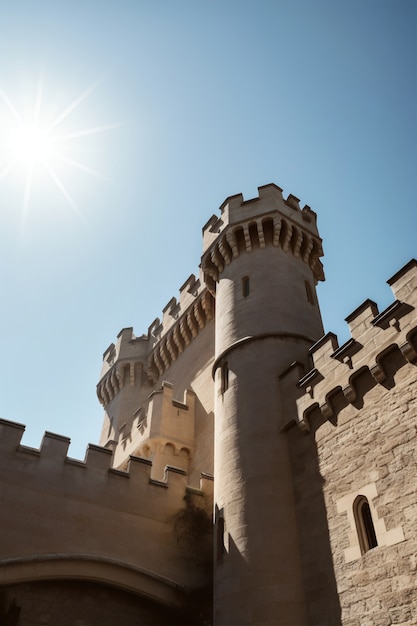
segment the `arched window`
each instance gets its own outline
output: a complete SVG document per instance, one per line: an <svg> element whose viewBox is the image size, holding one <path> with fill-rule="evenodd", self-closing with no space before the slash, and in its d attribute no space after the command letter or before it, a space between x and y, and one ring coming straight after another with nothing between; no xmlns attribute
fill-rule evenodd
<svg viewBox="0 0 417 626"><path fill-rule="evenodd" d="M354 515L361 553L363 554L378 545L376 534L369 503L366 497L362 495L358 495L353 504L353 509Z"/></svg>

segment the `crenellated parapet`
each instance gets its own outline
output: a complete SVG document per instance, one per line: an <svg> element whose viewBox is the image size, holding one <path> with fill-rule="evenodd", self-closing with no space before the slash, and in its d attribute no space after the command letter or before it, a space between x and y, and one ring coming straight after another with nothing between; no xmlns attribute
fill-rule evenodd
<svg viewBox="0 0 417 626"><path fill-rule="evenodd" d="M318 411L323 418L331 420L335 418L339 410L348 404L355 405L359 396L373 385L378 384L390 386L396 370L407 362L417 364L417 261L413 259L388 281L396 300L381 313L373 300L367 300L346 318L352 337L340 347L336 335L330 332L312 346L310 350L314 366L299 382L299 386L306 392L297 402L299 426L308 430L310 417Z"/></svg>
<svg viewBox="0 0 417 626"><path fill-rule="evenodd" d="M283 251L291 253L311 267L316 281L324 280L323 269L319 257L323 255L321 239L318 234L316 223L316 215L306 204L301 210L299 199L291 194L284 200L281 188L273 184L258 187L259 197L247 200L240 194L227 198L220 207L221 217L212 216L203 228L203 248L202 267L207 287L214 293L216 283L225 266L229 264L242 253L251 252L255 247L264 248L269 245L282 248Z"/></svg>
<svg viewBox="0 0 417 626"><path fill-rule="evenodd" d="M11 484L18 484L26 476L28 489L31 483L42 485L45 490L58 493L63 497L74 496L99 504L116 497L121 510L133 510L137 513L143 512L152 497L152 493L157 493L148 486L161 487L161 493L167 494L160 500L158 495L158 507L154 512L163 519L168 511L182 509L182 501L187 487L186 472L173 466L166 466L164 480L157 481L150 478L152 462L145 458L130 456L126 470L121 471L112 467L112 450L89 443L83 461L71 458L67 454L70 442L70 438L46 431L39 449L22 445L21 440L25 430L25 425L0 419L0 472L8 473ZM201 484L201 493L206 492L210 482L209 477L203 476ZM131 498L133 492L136 498ZM211 492L210 486L207 493Z"/></svg>
<svg viewBox="0 0 417 626"><path fill-rule="evenodd" d="M0 565L1 581L6 584L24 579L30 580L50 575L50 568L54 566L54 577L62 577L72 562L77 569L76 577L82 577L82 563L90 562L87 576L91 576L91 563L100 563L101 571L106 565L110 583L141 593L150 593L164 602L173 603L173 589L197 586L205 581L205 571L202 564L187 562L178 545L176 520L187 508L187 502L192 498L193 507L205 511L210 520L212 505L212 477L205 475L201 478L200 489L189 488L185 470L168 465L161 480L151 478L152 464L150 460L131 456L125 471L112 468L112 452L108 449L93 445L88 446L84 462L67 457L70 439L46 431L39 450L20 444L25 426L0 419L0 487L2 499L0 510L1 535L0 540ZM210 536L200 538L211 554ZM32 578L28 577L28 564L35 558L38 565L30 570Z"/></svg>
<svg viewBox="0 0 417 626"><path fill-rule="evenodd" d="M174 296L163 309L162 321L157 317L148 328L148 333L139 337L134 336L132 328L121 329L116 344L111 344L104 353L100 380L97 386L97 397L105 408L124 387L134 386L144 372L151 383L156 382L214 316L214 303L212 295L195 275L191 275L180 288L180 296L178 301Z"/></svg>
<svg viewBox="0 0 417 626"><path fill-rule="evenodd" d="M213 298L200 280L191 275L180 289L180 298L178 302L173 297L163 311L162 322L157 318L150 327L149 333L153 340L153 346L148 356L146 367L148 377L153 383L165 372L206 325L214 317L214 303Z"/></svg>
<svg viewBox="0 0 417 626"><path fill-rule="evenodd" d="M124 387L133 387L140 376L146 364L149 341L147 336L136 337L133 333L133 328L126 328L121 330L118 335L116 344L111 344L103 354L103 361L100 380L97 386L97 395L101 404L106 407Z"/></svg>

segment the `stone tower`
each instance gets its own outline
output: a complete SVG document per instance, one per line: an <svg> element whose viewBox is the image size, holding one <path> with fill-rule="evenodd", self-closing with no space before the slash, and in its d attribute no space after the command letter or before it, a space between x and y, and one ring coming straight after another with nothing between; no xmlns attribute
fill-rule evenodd
<svg viewBox="0 0 417 626"><path fill-rule="evenodd" d="M281 189L273 184L259 188L259 198L247 201L240 195L228 198L222 205L220 218L212 217L204 228L202 268L207 286L216 297L214 378L215 384L215 503L216 543L214 561L214 622L215 626L283 624L287 626L301 626L306 623L294 506L294 499L286 429L289 417L287 409L295 402L296 386L288 382L293 367L299 375L301 365L307 366L306 357L309 347L324 333L315 290L316 282L324 279L321 263L322 248L316 225L316 214L307 206L300 210L298 199L293 196L283 199Z"/></svg>

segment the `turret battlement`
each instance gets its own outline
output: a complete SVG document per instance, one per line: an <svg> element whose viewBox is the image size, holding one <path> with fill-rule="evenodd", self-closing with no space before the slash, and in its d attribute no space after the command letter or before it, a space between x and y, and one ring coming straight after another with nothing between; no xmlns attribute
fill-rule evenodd
<svg viewBox="0 0 417 626"><path fill-rule="evenodd" d="M330 420L335 419L338 412L348 404L355 404L363 393L376 384L391 385L395 372L407 362L415 362L417 358L417 328L415 324L415 310L417 306L417 261L413 259L387 281L397 299L383 311L379 312L376 303L368 299L346 318L352 337L340 347L335 333L328 333L312 346L310 353L315 367L300 380L299 385L306 392L297 402L299 423L302 428L309 429L309 420L313 413L318 411L323 417Z"/></svg>
<svg viewBox="0 0 417 626"><path fill-rule="evenodd" d="M283 189L273 183L258 187L258 196L247 200L244 199L243 194L236 194L225 199L219 208L221 214L220 218L213 215L203 227L203 252L207 250L226 226L237 224L243 221L253 219L275 210L279 211L292 221L305 222L306 230L310 229L313 234L317 234L316 229L317 214L306 204L301 210L299 198L290 193L286 199L283 196Z"/></svg>
<svg viewBox="0 0 417 626"><path fill-rule="evenodd" d="M163 374L214 316L214 299L200 279L196 279L192 274L180 289L180 299L172 298L163 310L162 322L157 318L150 327L149 332L154 341L152 349L148 357L147 366L147 375L151 381L155 381Z"/></svg>
<svg viewBox="0 0 417 626"><path fill-rule="evenodd" d="M100 378L101 380L114 365L116 362L120 363L124 360L126 363L140 359L146 361L146 357L148 350L148 335L143 335L137 338L133 332L133 328L129 327L121 330L117 336L116 344L112 343L106 350L103 355L103 360Z"/></svg>
<svg viewBox="0 0 417 626"><path fill-rule="evenodd" d="M133 328L122 329L118 335L116 344L111 344L104 353L100 380L97 386L97 396L105 407L126 384L134 384L137 372L144 370L151 382L156 381L159 377L183 351L212 318L214 314L214 307L213 298L201 281L193 274L181 285L179 301L174 296L164 308L162 314L162 321L157 317L149 327L146 335L136 337L133 332Z"/></svg>
<svg viewBox="0 0 417 626"><path fill-rule="evenodd" d="M256 247L263 248L268 245L282 248L286 252L290 252L311 266L316 281L324 279L323 269L319 257L323 255L322 243L317 231L316 214L306 204L301 210L299 199L291 194L284 200L281 188L274 184L270 184L258 188L259 196L245 201L241 193L226 199L220 207L221 217L212 216L203 228L203 248L202 267L205 280L209 289L214 292L214 285L223 269L243 252L250 252Z"/></svg>

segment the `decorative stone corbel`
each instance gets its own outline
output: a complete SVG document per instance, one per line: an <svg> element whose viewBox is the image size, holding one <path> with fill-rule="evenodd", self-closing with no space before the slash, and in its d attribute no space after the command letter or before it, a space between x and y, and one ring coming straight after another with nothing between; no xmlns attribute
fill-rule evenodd
<svg viewBox="0 0 417 626"><path fill-rule="evenodd" d="M312 385L307 385L305 389L306 393L308 393L312 399L314 396L314 389Z"/></svg>
<svg viewBox="0 0 417 626"><path fill-rule="evenodd" d="M408 362L413 363L417 361L417 352L413 345L410 342L406 341L403 345L399 346L401 351L401 352Z"/></svg>
<svg viewBox="0 0 417 626"><path fill-rule="evenodd" d="M355 389L353 385L352 384L348 384L342 391L344 396L348 402L352 404L357 398L357 394Z"/></svg>
<svg viewBox="0 0 417 626"><path fill-rule="evenodd" d="M333 417L333 410L329 401L328 400L321 405L320 406L320 410L323 416L327 419L329 419Z"/></svg>
<svg viewBox="0 0 417 626"><path fill-rule="evenodd" d="M374 366L370 367L370 373L377 383L382 383L384 382L386 378L386 374L383 369L381 365L377 362Z"/></svg>
<svg viewBox="0 0 417 626"><path fill-rule="evenodd" d="M350 368L348 369L352 369L353 367L352 360L351 356L347 355L343 358L342 362Z"/></svg>
<svg viewBox="0 0 417 626"><path fill-rule="evenodd" d="M396 316L389 321L389 325L390 327L395 329L398 333L400 330L400 323L398 318L397 320Z"/></svg>

